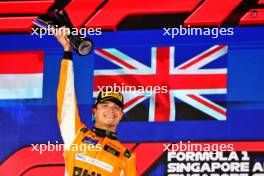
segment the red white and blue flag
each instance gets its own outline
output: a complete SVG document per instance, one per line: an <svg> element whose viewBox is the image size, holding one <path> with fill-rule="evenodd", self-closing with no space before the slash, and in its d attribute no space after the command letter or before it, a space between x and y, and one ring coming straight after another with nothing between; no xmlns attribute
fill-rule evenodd
<svg viewBox="0 0 264 176"><path fill-rule="evenodd" d="M0 100L11 99L31 99L42 98L43 76L43 59L44 53L39 51L19 51L15 52L0 52Z"/></svg>
<svg viewBox="0 0 264 176"><path fill-rule="evenodd" d="M137 88L144 88L144 92L136 91L129 91L124 93L125 99L125 107L126 117L132 121L169 121L193 119L207 119L226 120L227 116L227 110L224 105L225 99L227 92L227 59L228 47L225 45L201 46L183 46L151 47L109 48L96 49L95 52L96 57L95 61L94 82L94 96L100 87L109 86L133 86ZM164 93L155 93L154 87L160 90L164 85L167 91L158 91ZM200 112L199 116L196 112Z"/></svg>

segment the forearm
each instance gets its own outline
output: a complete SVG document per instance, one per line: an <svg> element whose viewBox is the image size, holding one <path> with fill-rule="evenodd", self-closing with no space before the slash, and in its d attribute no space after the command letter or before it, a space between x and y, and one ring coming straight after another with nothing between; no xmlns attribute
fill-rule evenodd
<svg viewBox="0 0 264 176"><path fill-rule="evenodd" d="M58 121L60 128L62 137L67 148L68 147L69 147L73 140L81 124L78 112L77 103L75 94L74 79L72 56L71 52L65 52L61 63L61 66L59 82L57 94L57 103Z"/></svg>
<svg viewBox="0 0 264 176"><path fill-rule="evenodd" d="M57 92L57 103L58 121L60 125L63 116L62 115L62 111L64 106L63 106L65 101L67 101L67 98L64 97L70 97L70 94L74 92L69 92L69 89L73 89L75 88L73 87L70 88L69 85L73 85L74 87L73 73L72 52L64 52L64 54L63 58L61 62L60 73L59 82ZM72 77L72 79L68 79L71 77ZM72 74L70 73L71 71L72 73ZM73 100L68 100L71 101ZM67 86L68 84L68 88Z"/></svg>

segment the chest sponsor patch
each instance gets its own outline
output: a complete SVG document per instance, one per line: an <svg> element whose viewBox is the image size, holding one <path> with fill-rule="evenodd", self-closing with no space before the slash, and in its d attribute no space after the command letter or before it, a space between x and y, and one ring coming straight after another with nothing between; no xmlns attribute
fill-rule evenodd
<svg viewBox="0 0 264 176"><path fill-rule="evenodd" d="M99 160L95 158L92 158L83 154L77 153L75 156L75 160L77 160L93 165L105 170L112 173L113 171L113 166L105 162Z"/></svg>
<svg viewBox="0 0 264 176"><path fill-rule="evenodd" d="M94 140L86 136L82 139L83 144L84 143L96 145L98 144L98 140Z"/></svg>
<svg viewBox="0 0 264 176"><path fill-rule="evenodd" d="M120 154L120 152L113 148L107 145L105 145L104 147L104 151L105 150L109 152L118 157Z"/></svg>

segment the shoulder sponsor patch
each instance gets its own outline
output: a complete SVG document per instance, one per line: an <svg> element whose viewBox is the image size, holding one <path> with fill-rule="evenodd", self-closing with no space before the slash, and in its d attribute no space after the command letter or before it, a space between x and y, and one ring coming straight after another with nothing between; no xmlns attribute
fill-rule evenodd
<svg viewBox="0 0 264 176"><path fill-rule="evenodd" d="M107 145L105 145L104 147L104 151L105 150L109 152L118 157L120 154L120 152L113 148Z"/></svg>
<svg viewBox="0 0 264 176"><path fill-rule="evenodd" d="M82 140L83 143L86 143L96 145L98 144L98 140L94 140L90 138L87 136L85 136Z"/></svg>

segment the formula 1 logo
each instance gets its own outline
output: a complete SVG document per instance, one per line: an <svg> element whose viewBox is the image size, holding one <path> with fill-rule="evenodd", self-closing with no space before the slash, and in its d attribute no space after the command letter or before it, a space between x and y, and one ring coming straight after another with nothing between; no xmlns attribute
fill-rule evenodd
<svg viewBox="0 0 264 176"><path fill-rule="evenodd" d="M120 0L70 0L68 4L62 1L66 6L64 8L68 13L74 25L78 27L84 26L88 28L101 28L104 30L117 30L117 28L126 18L137 15L143 16L158 15L184 15L180 25L201 26L214 26L218 27L224 25L229 25L233 26L242 25L264 25L264 8L263 10L264 1L262 0L245 1L239 0L230 0L224 3L220 0L184 0L186 1L178 0L157 0L154 2L150 0L144 0L128 1L124 3ZM49 8L56 3L54 0L45 0L41 1L34 0L30 1L0 1L0 32L30 32L32 25L32 21L39 15L46 13ZM179 19L175 18L175 25L179 25Z"/></svg>

